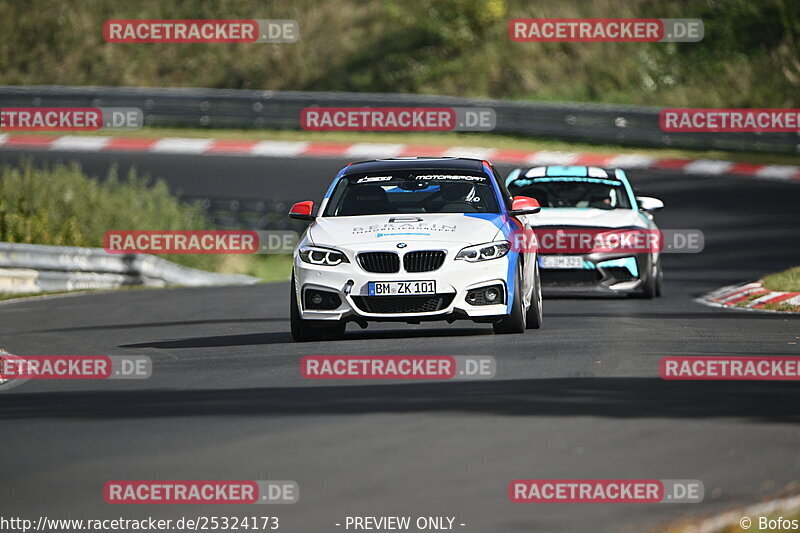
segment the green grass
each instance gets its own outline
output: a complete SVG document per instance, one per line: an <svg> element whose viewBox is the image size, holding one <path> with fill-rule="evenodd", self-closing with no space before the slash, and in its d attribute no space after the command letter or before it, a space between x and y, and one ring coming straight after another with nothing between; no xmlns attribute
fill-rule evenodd
<svg viewBox="0 0 800 533"><path fill-rule="evenodd" d="M228 255L223 257L217 270L218 273L244 274L259 278L261 282L284 282L290 279L292 267L292 256L288 254L276 254L274 255ZM49 291L29 293L18 293L10 294L0 293L0 302L3 301L34 297L82 293L107 292L113 289L88 289L79 291ZM158 289L156 287L133 286L124 286L112 290Z"/></svg>
<svg viewBox="0 0 800 533"><path fill-rule="evenodd" d="M78 164L57 164L50 167L38 168L29 160L23 160L18 167L6 166L0 167L0 241L18 243L89 247L103 247L104 233L115 230L198 230L213 229L198 204L182 202L171 194L164 182L151 180L146 176L139 176L133 169L125 179L119 179L113 169L105 179L98 180L87 177ZM291 255L233 255L187 254L160 256L182 265L214 272L252 275L264 281L288 281L291 265Z"/></svg>
<svg viewBox="0 0 800 533"><path fill-rule="evenodd" d="M784 312L800 312L800 306L793 305L784 303L772 303L770 304L766 304L763 308L768 310Z"/></svg>
<svg viewBox="0 0 800 533"><path fill-rule="evenodd" d="M771 291L788 292L800 292L800 267L794 267L787 270L769 275L761 280L763 288ZM800 311L800 306L793 305L782 302L764 305L764 309L775 311L792 312ZM733 307L740 307L744 308L753 301L764 295L762 294L752 294L740 302L735 303Z"/></svg>
<svg viewBox="0 0 800 533"><path fill-rule="evenodd" d="M486 133L389 133L367 132L320 132L277 130L261 130L166 128L144 128L140 130L110 130L101 134L105 136L132 137L172 137L255 140L319 142L415 144L435 146L456 146L535 151L541 150L617 154L639 154L660 158L715 159L762 164L800 165L800 155L796 156L741 152L733 152L672 149L651 149L577 143ZM74 133L78 135L98 136L98 133Z"/></svg>
<svg viewBox="0 0 800 533"><path fill-rule="evenodd" d="M796 0L686 0L679 2L655 2L651 0L556 0L532 3L526 0L388 0L367 2L356 0L238 0L165 2L161 0L27 0L0 0L0 68L4 84L38 84L201 87L268 90L395 92L558 101L600 102L678 107L800 107L800 65L797 61L800 38L800 9ZM510 40L506 26L511 18L631 17L700 18L705 22L705 38L699 43L517 43ZM103 21L114 18L183 19L296 19L300 26L300 40L292 44L108 44L102 38Z"/></svg>
<svg viewBox="0 0 800 533"><path fill-rule="evenodd" d="M761 294L750 294L746 299L741 301L733 305L736 307L745 307L751 302L755 300L761 296L764 296Z"/></svg>
<svg viewBox="0 0 800 533"><path fill-rule="evenodd" d="M103 247L105 232L117 230L199 230L212 229L199 205L184 203L171 194L165 182L152 180L131 170L125 179L119 179L114 168L103 180L92 179L85 175L77 163L60 164L38 169L29 158L17 166L0 166L0 240L5 242L90 247ZM223 259L219 256L203 254L199 255L170 255L168 259L182 265L216 272Z"/></svg>
<svg viewBox="0 0 800 533"><path fill-rule="evenodd" d="M290 279L292 267L292 256L287 254L276 254L274 255L231 255L225 256L217 270L219 273L244 274L258 278L263 282L284 282ZM60 291L5 294L0 292L0 302L3 301L42 296L82 293L107 292L111 289L99 289L98 290ZM127 286L114 289L118 290L153 289L156 287L132 286Z"/></svg>
<svg viewBox="0 0 800 533"><path fill-rule="evenodd" d="M36 297L40 296L51 295L70 294L74 294L80 292L91 292L89 291L55 291L49 292L43 291L45 292L19 293L0 293L0 301L15 300L15 299Z"/></svg>
<svg viewBox="0 0 800 533"><path fill-rule="evenodd" d="M292 270L292 256L288 254L260 255L230 255L226 256L217 272L236 274L246 274L258 278L263 282L288 281Z"/></svg>
<svg viewBox="0 0 800 533"><path fill-rule="evenodd" d="M23 293L0 293L0 301L5 301L21 299L34 298L46 296L63 296L90 293L101 293L121 291L144 290L157 290L162 287L138 285L127 285L111 289L88 289L72 290L46 291Z"/></svg>
<svg viewBox="0 0 800 533"><path fill-rule="evenodd" d="M800 292L800 267L794 267L781 272L771 274L762 279L762 286L766 289L773 291L786 292ZM764 309L775 311L790 312L800 312L800 305L794 305L783 302L777 302L779 303L765 304ZM759 296L754 296L746 301L736 305L742 305Z"/></svg>
<svg viewBox="0 0 800 533"><path fill-rule="evenodd" d="M765 288L773 291L792 292L800 292L800 265L781 272L768 275L762 280L762 284Z"/></svg>

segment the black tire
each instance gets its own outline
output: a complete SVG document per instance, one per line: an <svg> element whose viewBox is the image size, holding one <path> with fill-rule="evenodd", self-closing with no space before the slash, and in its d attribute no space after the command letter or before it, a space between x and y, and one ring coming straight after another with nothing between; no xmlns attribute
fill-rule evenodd
<svg viewBox="0 0 800 533"><path fill-rule="evenodd" d="M659 259L657 271L656 286L656 296L661 297L663 293L663 271L660 264L660 260Z"/></svg>
<svg viewBox="0 0 800 533"><path fill-rule="evenodd" d="M297 304L296 289L294 275L292 275L290 299L290 315L291 333L294 340L300 342L305 342L318 341L328 337L340 337L344 334L347 324L343 321L305 320L301 318L299 309Z"/></svg>
<svg viewBox="0 0 800 533"><path fill-rule="evenodd" d="M500 321L493 324L494 334L509 334L524 333L526 326L525 322L526 316L523 307L521 287L521 277L519 273L520 269L518 267L518 272L515 280L513 301L511 313Z"/></svg>
<svg viewBox="0 0 800 533"><path fill-rule="evenodd" d="M534 287L531 296L531 303L526 315L526 329L541 329L543 320L542 303L542 295L541 284L538 261L535 268L535 276Z"/></svg>
<svg viewBox="0 0 800 533"><path fill-rule="evenodd" d="M639 294L635 297L646 299L652 299L657 295L658 273L658 268L657 264L651 263L647 276L644 280Z"/></svg>

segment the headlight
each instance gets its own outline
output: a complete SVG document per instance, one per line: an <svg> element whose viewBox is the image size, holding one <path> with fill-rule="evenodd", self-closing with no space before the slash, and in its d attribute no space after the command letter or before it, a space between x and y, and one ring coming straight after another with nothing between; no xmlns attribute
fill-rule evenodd
<svg viewBox="0 0 800 533"><path fill-rule="evenodd" d="M467 247L460 251L455 258L457 260L465 260L469 262L476 262L500 258L506 256L510 249L510 242L506 241L496 241L496 242Z"/></svg>
<svg viewBox="0 0 800 533"><path fill-rule="evenodd" d="M305 246L300 249L299 254L302 261L315 265L334 266L344 263L349 263L349 261L343 253L337 250L326 248L311 246Z"/></svg>

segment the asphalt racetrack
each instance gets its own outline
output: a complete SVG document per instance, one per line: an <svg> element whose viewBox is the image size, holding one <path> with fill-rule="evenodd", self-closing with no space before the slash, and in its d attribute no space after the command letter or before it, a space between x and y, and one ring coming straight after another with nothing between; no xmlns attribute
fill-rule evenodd
<svg viewBox="0 0 800 533"><path fill-rule="evenodd" d="M366 331L350 324L345 340L298 344L290 340L288 314L289 282L245 287L122 291L0 304L0 348L19 355L149 355L155 365L151 380L78 381L29 381L1 394L0 515L61 518L218 516L278 514L283 531L313 533L340 531L346 515L455 516L458 531L487 533L532 532L659 531L668 522L682 517L707 515L774 495L797 477L800 388L791 382L665 382L658 377L658 360L667 355L800 355L799 317L713 309L694 302L695 297L726 284L747 281L800 263L800 183L631 170L628 174L641 193L662 198L667 207L656 216L661 229L702 229L706 248L701 254L664 255L665 297L651 301L630 299L545 299L543 328L520 335L494 336L491 326L470 323L372 324ZM123 172L131 165L166 180L185 195L319 201L330 179L346 161L334 159L291 159L143 154L24 152L2 149L0 163L16 163L23 153L40 161L79 160L90 174L103 175L114 160ZM299 504L250 508L235 506L109 506L103 501L102 484L113 479L282 479L300 483ZM307 381L300 377L299 357L309 355L493 355L497 360L497 379L468 382ZM509 481L520 478L700 479L705 484L705 502L695 504L511 504L506 493Z"/></svg>

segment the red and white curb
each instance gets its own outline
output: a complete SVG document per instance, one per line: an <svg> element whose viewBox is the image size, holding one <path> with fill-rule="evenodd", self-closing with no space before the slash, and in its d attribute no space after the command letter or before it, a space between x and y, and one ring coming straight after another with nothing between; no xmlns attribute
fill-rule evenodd
<svg viewBox="0 0 800 533"><path fill-rule="evenodd" d="M760 282L754 282L743 285L734 285L721 288L696 300L710 306L749 310L756 310L778 312L765 309L767 304L783 304L800 306L800 292L789 292L771 291L764 288Z"/></svg>
<svg viewBox="0 0 800 533"><path fill-rule="evenodd" d="M4 379L0 378L0 393L6 391L23 383L30 380L26 379ZM13 359L16 357L0 348L0 359L6 358L9 359Z"/></svg>
<svg viewBox="0 0 800 533"><path fill-rule="evenodd" d="M615 154L519 150L410 144L226 140L190 138L137 138L86 136L51 136L6 134L0 136L0 147L57 151L114 152L133 152L206 155L233 155L257 157L333 157L357 160L409 156L462 156L524 166L555 165L563 166L580 165L619 168L669 170L693 174L717 175L734 174L762 179L800 182L800 165L763 165L720 160L660 158L637 154Z"/></svg>

